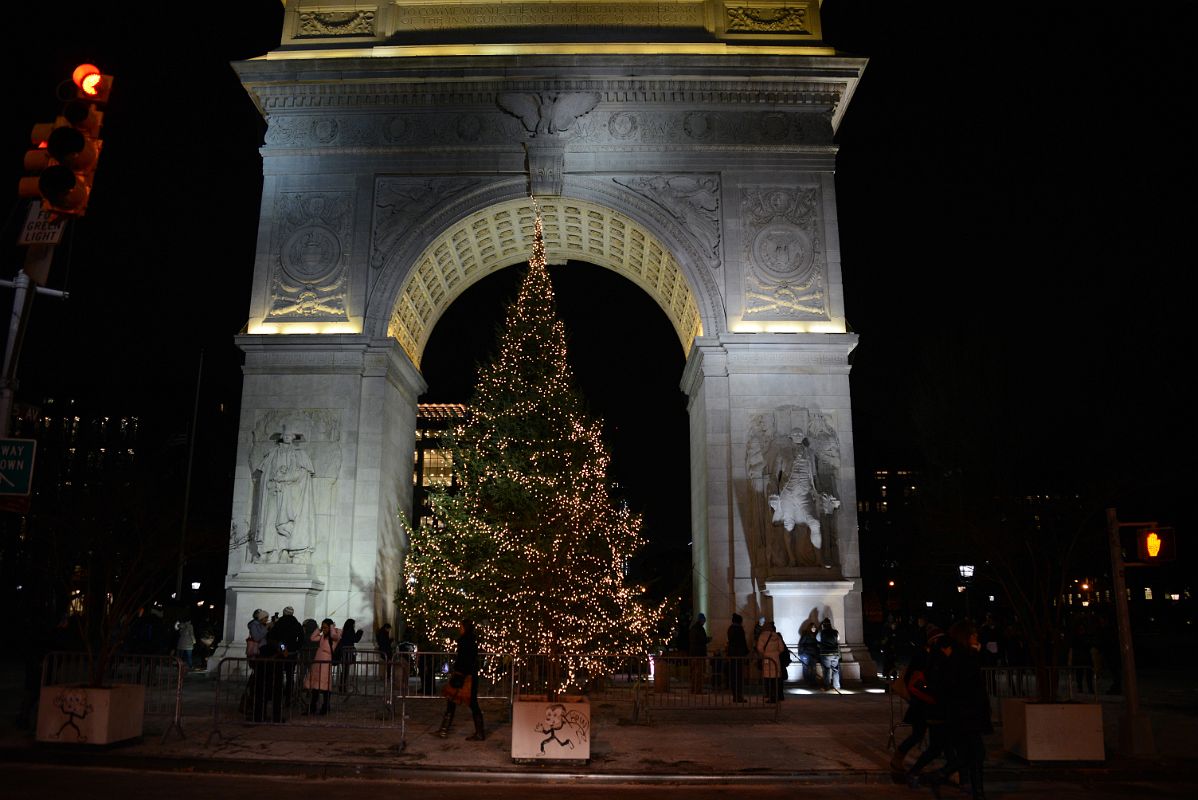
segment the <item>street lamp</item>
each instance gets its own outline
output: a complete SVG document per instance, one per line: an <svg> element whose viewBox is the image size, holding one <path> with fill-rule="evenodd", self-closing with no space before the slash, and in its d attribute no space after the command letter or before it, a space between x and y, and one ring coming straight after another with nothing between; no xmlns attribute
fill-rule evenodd
<svg viewBox="0 0 1198 800"><path fill-rule="evenodd" d="M967 620L971 616L970 605L970 599L968 589L968 585L975 573L975 566L971 564L963 564L958 566L958 571L963 583L959 588L959 592L965 593L966 611L965 616Z"/></svg>

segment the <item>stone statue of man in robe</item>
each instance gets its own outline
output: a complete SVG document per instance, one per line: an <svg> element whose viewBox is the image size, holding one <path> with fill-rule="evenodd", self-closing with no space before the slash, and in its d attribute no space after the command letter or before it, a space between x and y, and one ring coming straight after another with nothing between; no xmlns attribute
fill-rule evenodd
<svg viewBox="0 0 1198 800"><path fill-rule="evenodd" d="M769 507L774 511L773 520L775 524L781 523L788 533L798 525L805 525L809 531L811 545L818 554L822 548L822 534L821 517L832 512L840 506L840 501L831 494L820 492L816 485L817 467L815 454L808 439L800 429L791 432L791 440L796 444L790 475L779 493L768 497Z"/></svg>
<svg viewBox="0 0 1198 800"><path fill-rule="evenodd" d="M276 447L265 456L254 472L257 497L256 507L258 514L254 527L253 540L256 546L255 562L278 563L298 560L314 547L316 522L312 483L316 471L307 453L294 445L302 436L287 432L285 428L278 437Z"/></svg>

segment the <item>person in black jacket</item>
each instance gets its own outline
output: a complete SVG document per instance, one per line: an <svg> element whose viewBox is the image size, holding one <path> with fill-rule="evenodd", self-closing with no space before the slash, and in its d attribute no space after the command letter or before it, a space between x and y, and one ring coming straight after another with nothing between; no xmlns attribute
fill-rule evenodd
<svg viewBox="0 0 1198 800"><path fill-rule="evenodd" d="M748 662L749 650L743 625L743 616L734 613L731 618L732 622L727 631L727 654L729 658L729 680L734 702L741 703L746 702L743 694L744 674Z"/></svg>
<svg viewBox="0 0 1198 800"><path fill-rule="evenodd" d="M941 634L939 629L934 627L928 631L933 640L919 649L912 656L902 673L901 678L906 685L909 696L908 705L902 721L910 726L911 732L909 736L897 745L891 761L891 769L897 773L905 773L904 763L907 753L916 745L923 741L928 731L927 714L927 707L935 703L935 699L927 691L927 672L929 657L929 650L934 642Z"/></svg>
<svg viewBox="0 0 1198 800"><path fill-rule="evenodd" d="M282 660L283 688L285 702L289 707L293 699L294 679L299 657L305 643L305 638L303 626L294 615L294 607L288 606L283 609L282 614L267 633L267 640L278 645L278 657Z"/></svg>
<svg viewBox="0 0 1198 800"><path fill-rule="evenodd" d="M283 692L283 660L281 647L278 642L267 639L262 645L257 656L249 660L252 669L253 693L250 719L254 722L265 722L265 711L268 701L271 707L271 721L277 723L282 722Z"/></svg>
<svg viewBox="0 0 1198 800"><path fill-rule="evenodd" d="M840 675L840 667L839 632L834 627L830 618L825 618L821 624L820 630L817 636L820 661L823 673L823 691L829 691L833 690L839 693L841 688Z"/></svg>
<svg viewBox="0 0 1198 800"><path fill-rule="evenodd" d="M805 620L799 630L798 655L801 664L804 683L813 688L819 687L820 683L818 679L816 667L820 662L820 655L818 639L819 626L813 619Z"/></svg>
<svg viewBox="0 0 1198 800"><path fill-rule="evenodd" d="M356 620L352 619L347 619L342 629L342 636L337 647L337 651L334 656L334 662L340 664L340 670L339 691L344 694L347 690L350 673L356 660L356 644L362 639L363 631L356 629Z"/></svg>
<svg viewBox="0 0 1198 800"><path fill-rule="evenodd" d="M962 790L968 781L974 800L984 800L983 764L985 756L984 735L993 733L989 701L983 678L979 638L975 626L966 620L950 627L950 635L954 645L947 663L947 731L954 745L949 751L947 762L934 776L935 781L945 783L953 773L960 772Z"/></svg>
<svg viewBox="0 0 1198 800"><path fill-rule="evenodd" d="M470 707L474 724L474 733L465 738L469 741L483 741L485 737L484 719L478 701L478 683L479 657L475 626L472 620L464 619L459 623L459 638L457 644L457 650L453 666L453 672L458 673L470 680ZM442 738L447 738L456 710L456 703L449 698L438 735Z"/></svg>
<svg viewBox="0 0 1198 800"><path fill-rule="evenodd" d="M935 786L941 782L937 773L926 775L921 771L934 760L947 754L946 761L951 762L953 743L949 735L949 705L951 701L949 671L949 660L953 651L954 642L949 636L941 634L934 626L929 626L928 631L930 637L928 660L922 692L926 700L924 706L924 717L928 726L929 744L907 771L908 785L916 789L923 783Z"/></svg>
<svg viewBox="0 0 1198 800"><path fill-rule="evenodd" d="M381 658L385 661L391 661L393 657L393 645L391 635L391 623L384 623L378 630L376 634L376 645L379 651Z"/></svg>

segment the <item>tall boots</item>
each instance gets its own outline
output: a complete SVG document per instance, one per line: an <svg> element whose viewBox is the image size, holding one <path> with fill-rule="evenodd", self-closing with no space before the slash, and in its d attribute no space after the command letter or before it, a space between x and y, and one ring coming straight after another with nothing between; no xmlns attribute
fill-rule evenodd
<svg viewBox="0 0 1198 800"><path fill-rule="evenodd" d="M484 720L481 711L472 711L474 727L474 733L466 738L469 741L483 741L485 738Z"/></svg>
<svg viewBox="0 0 1198 800"><path fill-rule="evenodd" d="M456 705L452 703L448 703L437 734L441 738L447 738L452 724L456 709ZM472 711L474 727L474 732L471 736L466 737L468 741L481 741L485 739L485 732L483 716L480 711Z"/></svg>
<svg viewBox="0 0 1198 800"><path fill-rule="evenodd" d="M973 800L985 800L983 780L983 767L973 767L969 769L969 776L972 796Z"/></svg>
<svg viewBox="0 0 1198 800"><path fill-rule="evenodd" d="M454 716L457 707L452 703L448 703L437 735L441 738L447 738Z"/></svg>
<svg viewBox="0 0 1198 800"><path fill-rule="evenodd" d="M330 693L321 691L313 690L311 693L308 715L315 715L318 713L321 715L327 715L329 711L329 703ZM317 704L318 694L322 700L321 710L317 713Z"/></svg>

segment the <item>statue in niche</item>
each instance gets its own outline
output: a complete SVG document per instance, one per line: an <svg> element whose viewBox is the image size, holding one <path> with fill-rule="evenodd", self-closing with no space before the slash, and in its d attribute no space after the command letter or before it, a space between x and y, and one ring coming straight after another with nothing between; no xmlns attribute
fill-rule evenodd
<svg viewBox="0 0 1198 800"><path fill-rule="evenodd" d="M817 490L815 479L817 470L815 457L807 437L797 429L790 434L796 448L789 475L779 494L769 496L768 503L773 513L772 523L783 525L788 534L800 523L808 528L811 546L818 554L822 549L821 517L833 513L840 505L840 501L831 494ZM791 549L792 539L786 538L789 555L794 564L799 562L799 556Z"/></svg>
<svg viewBox="0 0 1198 800"><path fill-rule="evenodd" d="M256 563L302 563L310 554L315 544L316 520L312 481L316 471L307 453L295 446L303 435L291 433L283 425L282 432L270 436L277 445L262 460L253 472L254 488L252 526L248 542L251 560Z"/></svg>
<svg viewBox="0 0 1198 800"><path fill-rule="evenodd" d="M832 516L841 503L828 488L835 485L839 459L839 445L834 425L820 412L789 406L753 418L746 447L746 467L753 494L750 505L753 544L764 567L790 567L830 566L834 559L832 543L824 533L832 524Z"/></svg>

